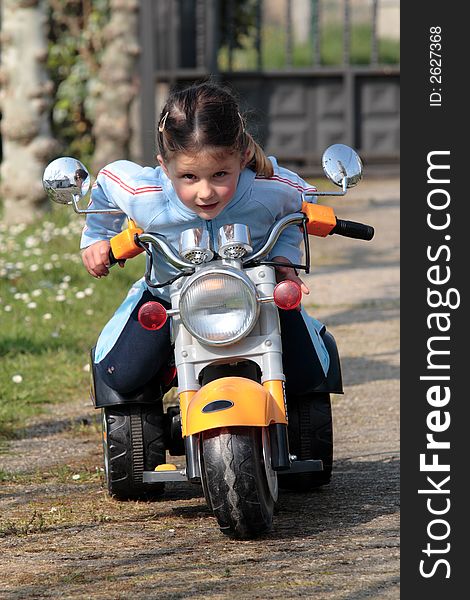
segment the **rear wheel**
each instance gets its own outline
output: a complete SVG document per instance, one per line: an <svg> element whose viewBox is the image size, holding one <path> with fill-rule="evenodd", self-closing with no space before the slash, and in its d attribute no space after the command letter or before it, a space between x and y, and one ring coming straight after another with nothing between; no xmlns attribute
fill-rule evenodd
<svg viewBox="0 0 470 600"><path fill-rule="evenodd" d="M289 421L288 425L289 447L291 454L296 455L299 460L318 459L323 460L323 471L307 473L287 474L279 474L279 487L300 491L306 491L329 483L331 478L333 457L333 436L331 402L329 393L312 393L298 396L288 396L287 401Z"/></svg>
<svg viewBox="0 0 470 600"><path fill-rule="evenodd" d="M103 439L103 447L106 483L110 495L122 500L133 499L150 499L163 493L164 483L148 484L143 482L143 470L154 470L156 466L165 462L165 448L163 411L161 401L155 404L132 404L106 407L102 409Z"/></svg>
<svg viewBox="0 0 470 600"><path fill-rule="evenodd" d="M261 428L249 427L232 427L202 432L201 446L203 457L201 462L204 488L213 511L222 532L227 535L238 538L251 538L259 536L271 528L275 501L270 490L275 490L274 496L277 495L277 477L270 465L270 457L265 461L264 456L270 456L268 451L263 452L263 437Z"/></svg>

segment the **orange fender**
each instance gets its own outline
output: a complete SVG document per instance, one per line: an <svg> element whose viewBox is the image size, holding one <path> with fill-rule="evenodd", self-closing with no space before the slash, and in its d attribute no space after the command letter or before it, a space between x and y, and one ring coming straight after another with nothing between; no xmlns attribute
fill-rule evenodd
<svg viewBox="0 0 470 600"><path fill-rule="evenodd" d="M265 427L272 423L287 423L286 414L284 388L282 381L268 381L262 385L254 381L240 377L224 377L210 382L196 392L184 392L181 397L182 432L184 437L214 428L238 426L254 426Z"/></svg>

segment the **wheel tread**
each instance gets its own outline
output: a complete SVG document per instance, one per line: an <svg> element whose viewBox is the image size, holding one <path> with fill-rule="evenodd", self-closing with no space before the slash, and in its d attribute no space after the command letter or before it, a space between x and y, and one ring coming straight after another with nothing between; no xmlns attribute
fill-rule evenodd
<svg viewBox="0 0 470 600"><path fill-rule="evenodd" d="M269 491L262 461L261 429L246 427L237 427L203 432L202 446L205 484L210 498L210 503L223 533L238 538L252 538L260 535L271 528L274 503Z"/></svg>
<svg viewBox="0 0 470 600"><path fill-rule="evenodd" d="M165 461L165 451L162 410L162 406L142 405L136 405L107 406L103 410L103 418L106 422L107 434L103 439L103 447L105 455L105 462L107 457L107 467L105 471L109 494L123 500L134 499L148 499L162 494L165 484L147 484L143 482L143 473L149 463L151 469ZM156 412L155 420L148 418L149 411Z"/></svg>

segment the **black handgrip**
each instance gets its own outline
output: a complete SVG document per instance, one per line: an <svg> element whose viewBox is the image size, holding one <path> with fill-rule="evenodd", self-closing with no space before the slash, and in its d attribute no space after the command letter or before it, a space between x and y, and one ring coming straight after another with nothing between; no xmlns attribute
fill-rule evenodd
<svg viewBox="0 0 470 600"><path fill-rule="evenodd" d="M374 237L374 228L368 225L352 221L337 219L336 226L331 230L330 235L335 234L341 235L347 237L369 241Z"/></svg>
<svg viewBox="0 0 470 600"><path fill-rule="evenodd" d="M111 247L109 250L109 265L110 267L117 263L118 261L118 259L116 259L113 253Z"/></svg>

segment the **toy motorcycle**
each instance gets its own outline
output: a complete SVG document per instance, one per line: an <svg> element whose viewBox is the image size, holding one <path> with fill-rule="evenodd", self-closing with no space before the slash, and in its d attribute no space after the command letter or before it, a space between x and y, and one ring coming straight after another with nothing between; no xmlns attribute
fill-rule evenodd
<svg viewBox="0 0 470 600"><path fill-rule="evenodd" d="M302 293L296 282L286 280L276 284L275 263L265 260L284 229L293 225L303 228L306 264L293 266L309 272L308 234L324 237L333 233L370 241L375 233L371 226L337 219L332 208L303 201L301 212L285 216L272 226L261 249L253 253L248 226L240 224L225 225L219 230L217 253L212 247L206 230L193 229L182 232L178 253L158 232L143 232L131 220L127 229L111 239L111 262L128 259L144 251L147 255L145 279L149 288L156 287L152 267L157 254L179 271L179 275L164 284L170 286L171 310L154 300L142 305L137 319L147 330L159 329L171 318L174 361L157 385L152 381L136 392L125 396L111 389L93 372L91 400L102 412L105 475L109 494L121 499L139 499L161 494L166 481L188 481L202 485L204 496L223 533L238 538L253 538L270 529L279 487L304 490L328 483L332 472L333 440L330 393L342 393L340 361L333 336L323 326L316 329L317 345L327 356L326 366L313 393L294 397L285 394L280 326L285 311L294 310L300 304ZM90 188L90 175L77 159L59 158L45 169L43 184L51 200L72 205L77 213L112 212L79 208L78 203ZM343 190L339 192L315 192L315 196L343 195L362 178L362 164L357 154L347 146L336 144L325 151L322 161L326 175ZM177 382L180 405L163 408L162 397ZM185 469L166 462L166 450L170 456L185 455Z"/></svg>

